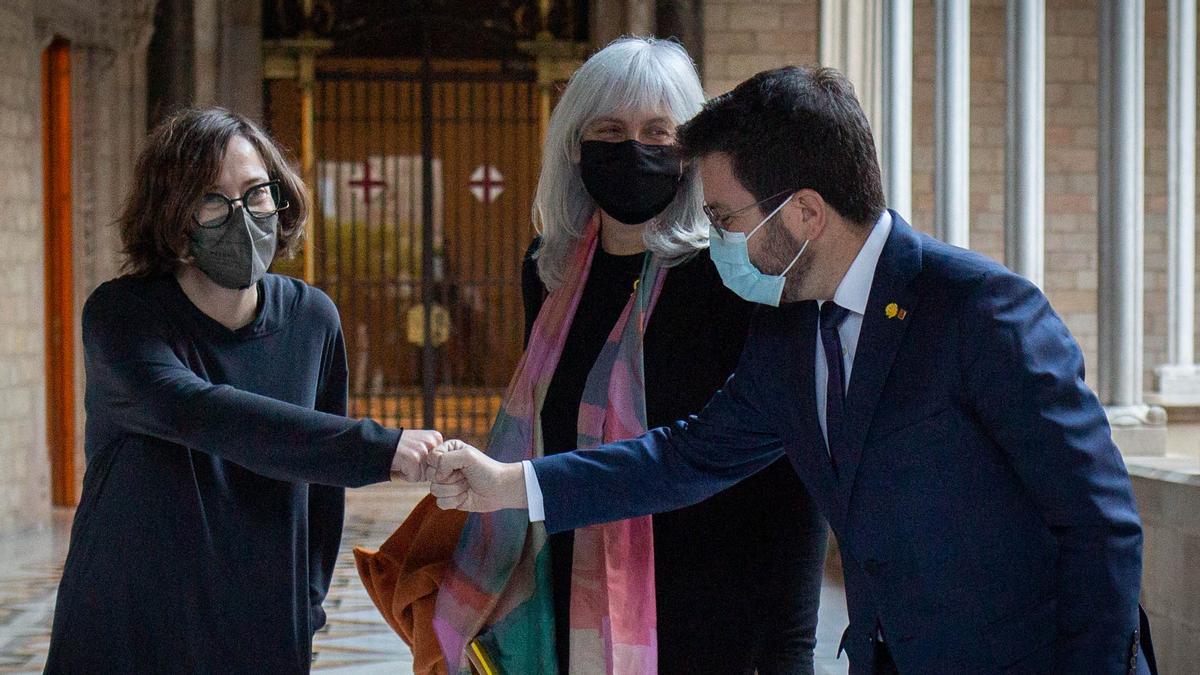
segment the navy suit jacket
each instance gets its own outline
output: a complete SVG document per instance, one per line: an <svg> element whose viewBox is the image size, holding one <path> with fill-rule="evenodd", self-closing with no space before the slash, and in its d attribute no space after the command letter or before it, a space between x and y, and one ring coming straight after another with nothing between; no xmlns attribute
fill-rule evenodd
<svg viewBox="0 0 1200 675"><path fill-rule="evenodd" d="M847 457L835 475L817 419L813 370L818 311L814 301L759 308L737 370L701 414L631 440L533 461L544 498L547 529L552 532L683 507L724 489L786 454L824 512L841 545L850 622L844 643L854 672L873 672L873 638L880 627L900 672L941 673L1041 672L1098 674L1148 671L1137 648L1142 535L1131 483L1098 400L1085 384L1081 349L1035 285L984 257L917 233L893 212L894 225L876 269L846 400Z"/></svg>

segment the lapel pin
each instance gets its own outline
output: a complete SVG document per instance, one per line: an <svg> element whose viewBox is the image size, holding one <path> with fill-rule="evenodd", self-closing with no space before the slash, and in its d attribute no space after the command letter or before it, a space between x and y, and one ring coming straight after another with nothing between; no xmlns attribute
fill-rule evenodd
<svg viewBox="0 0 1200 675"><path fill-rule="evenodd" d="M904 320L907 315L907 311L901 308L895 303L889 303L885 308L885 314L888 319L898 318L900 320Z"/></svg>

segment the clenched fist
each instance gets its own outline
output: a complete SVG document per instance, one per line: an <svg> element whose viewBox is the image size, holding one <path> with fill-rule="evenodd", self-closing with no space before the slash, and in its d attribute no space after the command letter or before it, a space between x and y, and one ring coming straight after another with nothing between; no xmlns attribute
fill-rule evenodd
<svg viewBox="0 0 1200 675"><path fill-rule="evenodd" d="M428 460L427 477L431 482L431 492L437 499L438 506L443 509L455 509L473 512L489 512L509 508L528 508L523 469L520 463L504 463L493 460L477 449L459 440L451 440L433 449Z"/></svg>
<svg viewBox="0 0 1200 675"><path fill-rule="evenodd" d="M411 482L422 481L425 477L428 457L431 450L443 442L443 437L437 430L404 430L402 434L391 467L391 480L401 480Z"/></svg>

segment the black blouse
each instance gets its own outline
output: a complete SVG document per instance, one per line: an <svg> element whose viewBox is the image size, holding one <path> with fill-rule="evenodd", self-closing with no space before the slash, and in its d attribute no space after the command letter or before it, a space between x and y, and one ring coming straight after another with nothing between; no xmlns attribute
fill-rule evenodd
<svg viewBox="0 0 1200 675"><path fill-rule="evenodd" d="M254 322L233 332L195 308L173 276L116 279L97 288L82 311L86 362L86 473L58 595L46 672L306 672L310 666L312 634L326 622L321 605L330 584L342 534L345 488L386 481L401 431L347 418L347 374L345 348L337 310L326 294L297 280L270 274L259 283L260 306Z"/></svg>
<svg viewBox="0 0 1200 675"><path fill-rule="evenodd" d="M814 624L825 538L824 524L787 459L781 459L755 476L699 504L653 517L654 528L660 671L666 673L706 670L735 673L734 664L753 664L759 654L776 649L795 651L794 641L810 642L808 623ZM646 331L644 354L648 428L655 428L699 412L735 368L743 346L754 306L725 288L706 250L670 270ZM619 257L598 249L542 410L541 421L546 455L576 449L578 412L586 379L628 299L643 266L645 253ZM565 671L573 533L550 536L561 673ZM524 262L523 281L527 339L546 295L531 255L537 245L535 240Z"/></svg>

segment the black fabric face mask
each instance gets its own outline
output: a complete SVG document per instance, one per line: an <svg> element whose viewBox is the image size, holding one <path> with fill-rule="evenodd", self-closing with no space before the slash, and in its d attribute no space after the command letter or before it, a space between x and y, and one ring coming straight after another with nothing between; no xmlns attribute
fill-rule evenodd
<svg viewBox="0 0 1200 675"><path fill-rule="evenodd" d="M674 199L678 189L682 170L680 159L672 146L645 145L633 140L620 142L586 141L581 143L581 176L586 189L598 206L618 221L625 224L638 224L646 222L663 211Z"/></svg>

